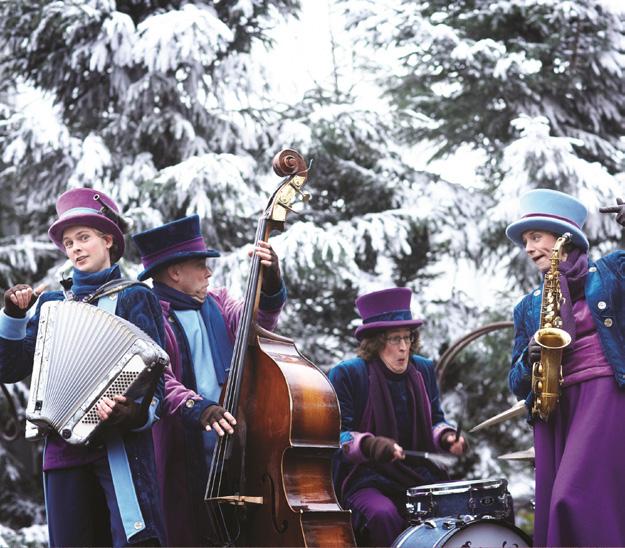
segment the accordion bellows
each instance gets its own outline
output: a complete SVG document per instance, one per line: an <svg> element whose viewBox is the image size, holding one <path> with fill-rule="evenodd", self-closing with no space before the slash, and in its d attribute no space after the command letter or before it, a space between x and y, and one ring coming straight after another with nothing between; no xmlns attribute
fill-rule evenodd
<svg viewBox="0 0 625 548"><path fill-rule="evenodd" d="M169 360L168 355L145 333L132 323L90 304L73 301L44 302L41 309L26 418L37 426L41 434L53 428L70 444L85 444L101 424L95 408L100 399L120 394L135 400L143 397L155 384Z"/></svg>

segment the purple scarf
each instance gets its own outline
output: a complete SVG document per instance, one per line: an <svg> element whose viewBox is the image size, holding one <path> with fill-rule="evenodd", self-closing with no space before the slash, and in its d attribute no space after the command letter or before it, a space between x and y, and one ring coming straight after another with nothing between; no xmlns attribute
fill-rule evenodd
<svg viewBox="0 0 625 548"><path fill-rule="evenodd" d="M566 261L561 261L559 266L560 276L560 284L563 300L560 304L560 314L563 323L562 327L572 338L571 346L575 342L576 332L575 319L573 313L573 303L577 301L585 296L585 285L588 272L588 257L587 253L576 247L568 254Z"/></svg>
<svg viewBox="0 0 625 548"><path fill-rule="evenodd" d="M359 428L360 432L367 432L399 440L399 431L394 410L394 405L387 383L387 368L379 358L368 362L369 370L369 390L367 402ZM404 449L432 452L436 451L432 430L431 407L424 381L422 375L410 361L405 376L409 397L409 416L414 417L412 422L409 446ZM383 474L408 487L423 483L423 479L417 470L400 461L396 461L385 464L376 464L375 468Z"/></svg>

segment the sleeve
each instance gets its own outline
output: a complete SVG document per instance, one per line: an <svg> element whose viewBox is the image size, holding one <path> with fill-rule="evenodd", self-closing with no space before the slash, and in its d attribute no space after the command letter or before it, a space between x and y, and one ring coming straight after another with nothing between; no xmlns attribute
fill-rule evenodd
<svg viewBox="0 0 625 548"><path fill-rule="evenodd" d="M349 369L341 363L330 370L329 374L329 378L335 390L339 403L341 415L341 421L340 444L342 451L342 456L345 461L356 464L367 460L363 454L361 448L361 443L364 438L374 436L369 432L360 432L356 431L357 426L356 407L355 397L357 388L357 383L353 377L349 374Z"/></svg>
<svg viewBox="0 0 625 548"><path fill-rule="evenodd" d="M526 399L530 393L531 389L531 372L528 355L528 347L530 338L534 333L528 334L525 321L527 302L525 298L515 307L513 316L514 320L514 339L511 364L508 380L511 391L516 395L518 399Z"/></svg>
<svg viewBox="0 0 625 548"><path fill-rule="evenodd" d="M161 308L157 298L149 289L141 286L133 286L123 292L123 296L119 302L120 308L117 312L119 316L133 323L147 334L160 346L165 349L165 335ZM158 419L164 394L164 378L162 374L159 379L149 407L149 413L148 422L136 431L144 430L151 427L154 422Z"/></svg>
<svg viewBox="0 0 625 548"><path fill-rule="evenodd" d="M32 373L34 353L36 342L41 304L50 299L50 292L39 297L34 314L29 318L13 318L5 314L3 309L0 313L0 382L7 383L14 383L22 380Z"/></svg>

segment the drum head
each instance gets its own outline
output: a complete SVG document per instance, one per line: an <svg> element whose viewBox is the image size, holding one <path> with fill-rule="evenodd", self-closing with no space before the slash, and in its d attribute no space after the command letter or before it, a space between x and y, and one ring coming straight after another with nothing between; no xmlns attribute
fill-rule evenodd
<svg viewBox="0 0 625 548"><path fill-rule="evenodd" d="M438 518L412 527L404 531L394 542L392 546L396 548L464 548L495 547L518 548L531 546L531 539L521 530L505 521L488 519L482 519L464 523L446 518Z"/></svg>

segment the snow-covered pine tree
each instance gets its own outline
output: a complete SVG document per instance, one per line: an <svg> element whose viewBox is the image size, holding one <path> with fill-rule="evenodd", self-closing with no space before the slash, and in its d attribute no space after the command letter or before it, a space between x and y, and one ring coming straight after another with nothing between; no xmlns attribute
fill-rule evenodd
<svg viewBox="0 0 625 548"><path fill-rule="evenodd" d="M4 44L1 64L3 103L0 137L3 152L0 185L11 212L3 219L0 233L3 283L40 279L51 262L41 263L42 252L52 253L44 232L53 216L54 199L62 190L79 185L98 186L118 199L137 222L137 229L198 211L213 243L227 250L250 237L236 225L250 215L249 197L260 190L253 177L256 156L271 142L265 131L266 120L275 118L274 109L267 96L268 85L262 70L250 54L253 43L269 43L268 32L274 21L297 11L299 3L294 0L265 0L257 2L173 2L95 0L48 2L43 0L9 1L0 3L0 36ZM23 270L11 273L11 245L28 243L27 234L33 238L29 254L22 256Z"/></svg>
<svg viewBox="0 0 625 548"><path fill-rule="evenodd" d="M466 146L483 153L484 209L489 210L479 228L486 246L472 251L482 262L490 257L492 266L504 252L503 228L513 215L509 205L522 191L535 187L548 187L579 194L595 213L598 204L614 201L620 186L614 176L623 170L623 136L625 132L625 82L625 22L621 6L601 0L577 2L503 0L498 2L457 0L416 3L397 0L381 13L371 1L346 2L348 24L372 52L367 63L384 63L389 69L382 72L384 86L396 107L396 122L405 143L414 144L427 140L434 148L433 157L443 157ZM592 216L588 228L594 241L616 240L620 233L611 222Z"/></svg>

